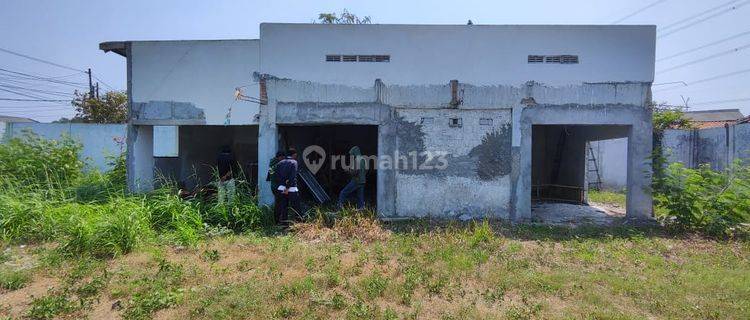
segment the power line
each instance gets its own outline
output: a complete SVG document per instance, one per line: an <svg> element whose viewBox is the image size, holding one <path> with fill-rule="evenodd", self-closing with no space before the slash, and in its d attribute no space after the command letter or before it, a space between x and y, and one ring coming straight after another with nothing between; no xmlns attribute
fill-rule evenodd
<svg viewBox="0 0 750 320"><path fill-rule="evenodd" d="M709 56L694 60L675 66L657 71L656 73L659 74L671 71L687 66L695 64L720 57L726 55L738 52L747 48L750 47L750 44L746 44L746 45L725 51L714 54Z"/></svg>
<svg viewBox="0 0 750 320"><path fill-rule="evenodd" d="M661 3L668 1L669 0L657 0L644 7L641 8L621 18L611 23L613 24L617 24L632 17L645 11Z"/></svg>
<svg viewBox="0 0 750 320"><path fill-rule="evenodd" d="M73 94L64 92L57 91L43 90L17 86L0 83L0 87L11 88L11 89L22 90L40 93L44 94L60 96L69 97L73 97Z"/></svg>
<svg viewBox="0 0 750 320"><path fill-rule="evenodd" d="M727 2L698 13L694 15L688 17L675 22L669 25L658 28L658 31L665 31L665 30L673 27L693 19L705 14L722 8L726 6L734 3L740 1L738 0L732 0Z"/></svg>
<svg viewBox="0 0 750 320"><path fill-rule="evenodd" d="M750 1L745 1L740 3L721 11L705 17L683 26L677 28L673 30L666 31L666 33L661 34L656 37L659 39L670 35L711 19L722 15L737 9L749 3ZM664 32L663 29L667 29L682 22L715 10L716 9L727 5L736 2L736 0L729 2L713 8L706 11L690 17L691 18L681 20L679 23L674 23L658 31Z"/></svg>
<svg viewBox="0 0 750 320"><path fill-rule="evenodd" d="M679 52L665 57L659 58L655 61L662 61L670 59L677 57L712 46L726 42L730 40L745 36L750 34L750 31L746 31L741 33L719 40L709 43L690 49Z"/></svg>
<svg viewBox="0 0 750 320"><path fill-rule="evenodd" d="M13 90L6 89L0 88L0 91L3 91L26 97L36 99L45 99L42 97L31 94L18 92ZM1 97L0 99L2 99Z"/></svg>
<svg viewBox="0 0 750 320"><path fill-rule="evenodd" d="M70 102L71 100L51 99L26 99L6 98L0 98L1 101L24 101L43 102ZM10 90L0 89L0 90L4 91L8 91Z"/></svg>
<svg viewBox="0 0 750 320"><path fill-rule="evenodd" d="M0 105L0 110L9 109L17 109L38 108L46 109L67 108L75 108L75 106L68 104L51 104L49 105Z"/></svg>
<svg viewBox="0 0 750 320"><path fill-rule="evenodd" d="M99 78L92 75L90 69L87 71L63 65L53 62L39 58L34 57L2 48L0 48L0 51L39 62L55 66L66 69L83 73L92 76L99 81L109 88L110 90L114 90L114 88ZM51 80L48 77L47 80ZM88 85L91 87L91 84Z"/></svg>
<svg viewBox="0 0 750 320"><path fill-rule="evenodd" d="M712 81L729 77L737 75L746 73L750 73L750 68L746 69L723 74L715 76L694 81L690 82L688 82L688 86ZM678 86L674 87L666 88L664 89L654 90L654 92L658 92L672 90L679 88L683 88L685 86Z"/></svg>
<svg viewBox="0 0 750 320"><path fill-rule="evenodd" d="M71 111L76 111L75 109L71 108L60 107L52 108L6 108L0 107L0 112L4 113L9 112L37 112L41 111L50 112Z"/></svg>
<svg viewBox="0 0 750 320"><path fill-rule="evenodd" d="M66 85L76 87L80 87L84 85L83 83L80 83L55 79L51 78L47 78L17 71L7 70L9 69L0 68L0 71L5 72L5 76L15 77L15 79L33 80L40 81L45 81L57 84Z"/></svg>
<svg viewBox="0 0 750 320"><path fill-rule="evenodd" d="M103 84L108 88L111 90L115 90L114 88L99 78L93 75L92 75L94 78Z"/></svg>
<svg viewBox="0 0 750 320"><path fill-rule="evenodd" d="M32 60L43 63L51 65L70 70L85 73L85 71L71 67L70 67L49 61L43 59L37 58L16 52L2 48L0 48L0 51L8 53L14 55Z"/></svg>

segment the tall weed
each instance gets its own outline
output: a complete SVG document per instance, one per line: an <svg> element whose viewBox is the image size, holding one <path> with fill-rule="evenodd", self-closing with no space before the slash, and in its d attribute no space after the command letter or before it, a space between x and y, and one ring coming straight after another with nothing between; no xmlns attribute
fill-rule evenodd
<svg viewBox="0 0 750 320"><path fill-rule="evenodd" d="M714 171L707 165L702 165L697 169L686 168L680 163L673 163L667 168L664 176L656 186L654 195L657 205L664 209L661 218L668 226L694 231L700 231L713 236L729 236L740 230L741 225L750 222L750 167L736 163L729 169L725 171Z"/></svg>

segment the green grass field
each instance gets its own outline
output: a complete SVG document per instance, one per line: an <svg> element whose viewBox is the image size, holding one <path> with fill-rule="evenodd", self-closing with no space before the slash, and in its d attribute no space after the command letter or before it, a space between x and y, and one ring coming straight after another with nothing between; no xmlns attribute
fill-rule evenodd
<svg viewBox="0 0 750 320"><path fill-rule="evenodd" d="M217 236L188 247L157 242L142 246L131 253L107 260L62 255L55 242L24 246L4 244L2 254L0 316L11 318L44 318L207 319L333 319L750 319L750 243L739 241L715 241L696 237L670 236L658 230L631 228L603 229L582 227L574 229L481 223L461 224L437 224L424 221L382 226L376 222L363 219L329 229L315 224L298 226L290 233L252 233Z"/></svg>

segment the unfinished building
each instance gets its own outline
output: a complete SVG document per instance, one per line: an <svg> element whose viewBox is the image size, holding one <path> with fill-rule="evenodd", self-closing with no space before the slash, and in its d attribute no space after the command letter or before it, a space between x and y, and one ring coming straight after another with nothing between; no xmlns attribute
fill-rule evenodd
<svg viewBox="0 0 750 320"><path fill-rule="evenodd" d="M558 201L586 204L586 142L627 137L627 215L632 218L648 218L653 212L650 192L651 112L648 107L654 72L655 26L492 26L470 25L337 25L264 23L260 27L260 39L234 42L103 42L101 48L127 55L131 112L128 139L128 178L132 190L148 190L153 184L155 166L176 176L184 179L191 165L221 143L239 143L250 149L255 142L257 152L246 156L262 176L268 169L268 161L278 150L295 146L307 167L326 192L334 198L348 177L334 162L355 144L377 164L368 170L367 201L384 218L474 216L526 221L532 218L532 201ZM257 97L256 104L233 102L232 90L242 86ZM256 178L261 203L270 204L273 200L268 182ZM248 126L247 130L223 131L235 126ZM302 153L315 145L320 152Z"/></svg>

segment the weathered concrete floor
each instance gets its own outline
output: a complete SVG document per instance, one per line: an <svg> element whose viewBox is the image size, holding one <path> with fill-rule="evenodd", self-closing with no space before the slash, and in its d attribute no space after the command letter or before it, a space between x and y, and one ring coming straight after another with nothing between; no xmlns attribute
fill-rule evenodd
<svg viewBox="0 0 750 320"><path fill-rule="evenodd" d="M625 216L625 210L622 208L617 208L606 206L592 205L592 206L563 203L544 202L532 204L532 222L553 225L575 226L580 225L611 225L622 221Z"/></svg>

